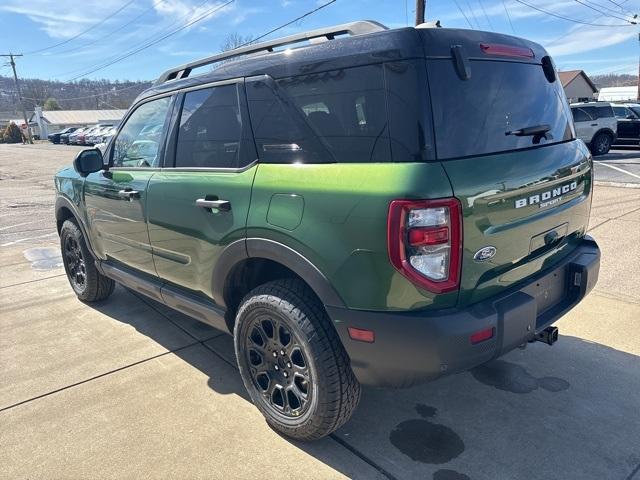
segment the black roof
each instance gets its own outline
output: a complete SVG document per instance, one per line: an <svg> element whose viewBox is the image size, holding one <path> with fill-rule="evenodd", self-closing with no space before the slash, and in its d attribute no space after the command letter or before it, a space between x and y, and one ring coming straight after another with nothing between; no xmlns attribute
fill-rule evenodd
<svg viewBox="0 0 640 480"><path fill-rule="evenodd" d="M462 45L470 58L479 57L482 53L479 48L479 43L486 42L529 48L535 53L535 59L525 59L538 62L547 54L543 47L535 43L517 37L473 30L437 28L418 28L408 27L345 37L285 50L247 55L219 63L211 71L182 79L168 81L153 86L141 93L136 101L166 92L234 78L268 75L276 79L286 77L316 73L338 69L411 58L450 58L452 45ZM486 53L482 58L487 59Z"/></svg>

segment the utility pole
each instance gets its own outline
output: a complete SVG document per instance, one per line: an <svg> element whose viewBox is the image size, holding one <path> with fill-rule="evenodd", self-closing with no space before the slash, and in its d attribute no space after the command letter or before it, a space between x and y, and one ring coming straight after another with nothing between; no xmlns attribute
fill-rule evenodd
<svg viewBox="0 0 640 480"><path fill-rule="evenodd" d="M14 54L10 53L8 54L0 54L0 57L8 57L10 60L10 64L12 68L13 72L15 86L18 97L23 115L23 119L25 123L26 129L26 134L29 144L33 144L28 120L20 87L15 65L14 57L19 57L24 55L20 54Z"/></svg>
<svg viewBox="0 0 640 480"><path fill-rule="evenodd" d="M425 22L425 1L427 0L416 0L415 17L415 25L417 25L421 24Z"/></svg>

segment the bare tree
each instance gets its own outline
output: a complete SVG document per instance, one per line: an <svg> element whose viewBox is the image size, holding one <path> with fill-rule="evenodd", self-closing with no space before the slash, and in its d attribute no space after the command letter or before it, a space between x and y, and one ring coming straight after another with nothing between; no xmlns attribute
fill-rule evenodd
<svg viewBox="0 0 640 480"><path fill-rule="evenodd" d="M227 35L224 40L220 47L222 51L226 51L230 50L252 43L254 37L250 35L244 36L236 32L232 32Z"/></svg>

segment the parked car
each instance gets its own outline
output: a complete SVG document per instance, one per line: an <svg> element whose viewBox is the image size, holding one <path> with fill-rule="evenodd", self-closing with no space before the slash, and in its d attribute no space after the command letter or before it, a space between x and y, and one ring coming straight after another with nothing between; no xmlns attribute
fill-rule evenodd
<svg viewBox="0 0 640 480"><path fill-rule="evenodd" d="M71 135L79 129L76 129L71 132L67 132L60 135L60 139L59 143L64 144L69 144L69 139L70 135Z"/></svg>
<svg viewBox="0 0 640 480"><path fill-rule="evenodd" d="M594 156L604 155L609 152L610 148L617 138L617 127L618 123L613 112L613 108L609 102L581 102L571 104L571 111L573 115L577 136L586 143Z"/></svg>
<svg viewBox="0 0 640 480"><path fill-rule="evenodd" d="M78 137L82 134L88 130L88 127L81 127L83 128L79 128L69 135L69 144L72 145L77 145L78 143Z"/></svg>
<svg viewBox="0 0 640 480"><path fill-rule="evenodd" d="M612 107L617 120L617 138L614 143L617 145L640 145L640 104L632 103L626 103L624 104L612 104Z"/></svg>
<svg viewBox="0 0 640 480"><path fill-rule="evenodd" d="M88 142L88 137L97 131L100 127L99 125L95 125L88 128L77 136L76 139L76 143L79 145L88 145L87 140Z"/></svg>
<svg viewBox="0 0 640 480"><path fill-rule="evenodd" d="M542 46L520 38L482 31L435 28L387 29L378 23L365 21L316 30L245 47L170 69L136 99L104 153L88 148L56 176L56 218L65 269L73 292L84 302L102 301L112 294L116 282L233 335L240 375L253 402L274 429L296 439L313 440L330 434L348 420L359 401L362 385L403 387L475 367L535 340L555 344L559 331L552 325L592 290L598 278L600 255L596 242L587 235L593 184L593 158L584 143L577 139L566 98L550 57ZM221 62L203 75L189 77L193 69Z"/></svg>
<svg viewBox="0 0 640 480"><path fill-rule="evenodd" d="M74 132L77 129L74 127L70 127L56 133L52 133L48 135L48 139L51 143L55 144L59 144L61 139L61 136L65 134Z"/></svg>

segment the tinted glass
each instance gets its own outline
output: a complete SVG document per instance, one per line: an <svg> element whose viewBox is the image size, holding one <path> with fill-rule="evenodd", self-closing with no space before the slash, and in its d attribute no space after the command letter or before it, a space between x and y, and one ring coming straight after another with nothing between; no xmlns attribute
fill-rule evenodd
<svg viewBox="0 0 640 480"><path fill-rule="evenodd" d="M237 168L240 164L240 156L243 126L238 95L237 85L224 85L185 93L177 139L175 167L215 168Z"/></svg>
<svg viewBox="0 0 640 480"><path fill-rule="evenodd" d="M435 153L431 115L428 94L428 89L423 87L427 82L425 69L423 60L390 62L385 64L385 83L388 97L387 104L393 162L414 162L435 159Z"/></svg>
<svg viewBox="0 0 640 480"><path fill-rule="evenodd" d="M129 117L116 137L112 153L112 165L118 167L158 167L160 163L160 147L166 125L167 114L171 100L169 96L142 104ZM87 132L87 136L96 132L95 128Z"/></svg>
<svg viewBox="0 0 640 480"><path fill-rule="evenodd" d="M612 107L615 115L618 118L626 118L627 113L625 107Z"/></svg>
<svg viewBox="0 0 640 480"><path fill-rule="evenodd" d="M429 83L431 92L438 159L444 159L478 155L532 147L538 139L540 145L559 142L575 138L566 97L559 82L548 83L541 65L510 62L470 61L471 75L470 80L461 80L456 72L453 60L428 60ZM546 139L533 136L506 135L506 132L547 124L550 128L546 135Z"/></svg>
<svg viewBox="0 0 640 480"><path fill-rule="evenodd" d="M597 111L595 106L584 106L580 108L589 115L594 120L598 118Z"/></svg>
<svg viewBox="0 0 640 480"><path fill-rule="evenodd" d="M592 119L583 109L579 108L571 108L571 110L575 122L580 122L591 121Z"/></svg>
<svg viewBox="0 0 640 480"><path fill-rule="evenodd" d="M345 69L286 78L275 82L270 79L251 81L247 83L247 94L256 143L261 161L278 163L381 162L390 160L390 150L384 84L383 67L379 65Z"/></svg>
<svg viewBox="0 0 640 480"><path fill-rule="evenodd" d="M596 109L597 118L607 118L614 117L614 115L613 110L611 106L597 106Z"/></svg>

